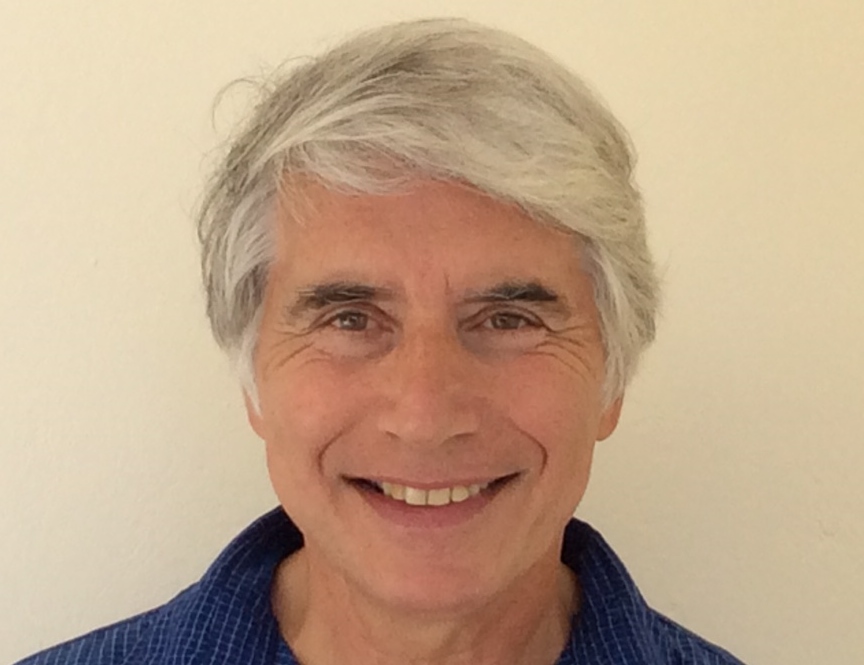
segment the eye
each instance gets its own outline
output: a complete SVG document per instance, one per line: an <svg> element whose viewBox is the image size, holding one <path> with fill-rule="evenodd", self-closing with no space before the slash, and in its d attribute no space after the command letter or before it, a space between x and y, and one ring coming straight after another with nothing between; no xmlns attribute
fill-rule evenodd
<svg viewBox="0 0 864 665"><path fill-rule="evenodd" d="M314 325L312 343L315 349L328 355L335 360L343 359L354 360L378 357L392 348L396 338L392 319L379 308L365 303L357 303L332 309L320 318Z"/></svg>
<svg viewBox="0 0 864 665"><path fill-rule="evenodd" d="M369 316L363 312L355 311L344 311L338 313L327 321L327 325L332 326L340 330L349 331L365 331L369 323Z"/></svg>
<svg viewBox="0 0 864 665"><path fill-rule="evenodd" d="M488 308L474 314L475 315L465 322L463 341L472 351L482 354L515 354L532 351L546 340L550 329L545 325L544 321L532 312L519 309L508 309Z"/></svg>
<svg viewBox="0 0 864 665"><path fill-rule="evenodd" d="M503 330L507 331L518 330L524 328L537 328L540 324L536 321L522 314L511 312L496 312L487 318L485 324L495 330Z"/></svg>

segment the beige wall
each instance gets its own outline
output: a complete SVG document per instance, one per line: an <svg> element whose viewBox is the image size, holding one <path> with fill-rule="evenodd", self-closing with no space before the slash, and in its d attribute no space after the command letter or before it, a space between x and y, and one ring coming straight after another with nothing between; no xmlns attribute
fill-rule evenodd
<svg viewBox="0 0 864 665"><path fill-rule="evenodd" d="M636 0L621 2L463 0L157 1L4 0L0 5L0 397L0 663L162 602L197 577L227 539L274 501L265 477L261 447L246 428L238 391L210 340L201 311L193 230L190 221L206 160L218 137L210 125L210 104L220 85L292 55L312 52L346 30L399 18L455 12L512 29L566 60L598 87L635 136L656 254L665 267L667 299L659 338L629 396L623 426L599 451L593 484L581 512L616 546L654 606L755 663L855 665L864 662L864 166L864 4L860 0L797 2ZM215 122L224 131L226 111Z"/></svg>

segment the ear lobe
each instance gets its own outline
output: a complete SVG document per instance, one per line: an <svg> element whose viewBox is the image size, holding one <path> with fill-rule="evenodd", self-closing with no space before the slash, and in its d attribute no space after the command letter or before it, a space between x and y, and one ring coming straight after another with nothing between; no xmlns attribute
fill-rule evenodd
<svg viewBox="0 0 864 665"><path fill-rule="evenodd" d="M613 433L617 426L620 416L623 403L623 395L621 395L611 404L605 408L601 415L598 427L597 441L601 441L607 438Z"/></svg>
<svg viewBox="0 0 864 665"><path fill-rule="evenodd" d="M266 440L264 422L260 412L253 403L248 394L244 390L244 402L247 415L247 419L251 427L260 438Z"/></svg>

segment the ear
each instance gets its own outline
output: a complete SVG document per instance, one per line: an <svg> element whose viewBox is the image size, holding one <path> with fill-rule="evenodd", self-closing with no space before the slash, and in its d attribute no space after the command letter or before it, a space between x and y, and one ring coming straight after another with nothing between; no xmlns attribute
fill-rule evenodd
<svg viewBox="0 0 864 665"><path fill-rule="evenodd" d="M266 440L265 433L266 430L264 420L259 410L244 390L243 395L247 415L247 419L251 427L259 437Z"/></svg>
<svg viewBox="0 0 864 665"><path fill-rule="evenodd" d="M623 401L623 394L605 408L601 415L598 427L597 441L601 441L607 438L613 433L617 426L620 417Z"/></svg>

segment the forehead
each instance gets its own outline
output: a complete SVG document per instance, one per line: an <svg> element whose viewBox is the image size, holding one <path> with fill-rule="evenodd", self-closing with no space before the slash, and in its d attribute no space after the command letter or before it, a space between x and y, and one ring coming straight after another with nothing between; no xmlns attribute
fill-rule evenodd
<svg viewBox="0 0 864 665"><path fill-rule="evenodd" d="M295 194L298 198L282 208L277 225L276 264L277 270L299 276L305 273L343 271L343 278L358 277L392 279L394 273L426 275L432 280L443 275L450 281L464 279L538 278L572 280L581 270L581 242L575 233L537 222L517 206L497 200L467 185L449 181L417 180L402 192L387 195L351 194L335 191L311 180L299 180L291 184L287 195ZM360 271L363 275L346 274Z"/></svg>

